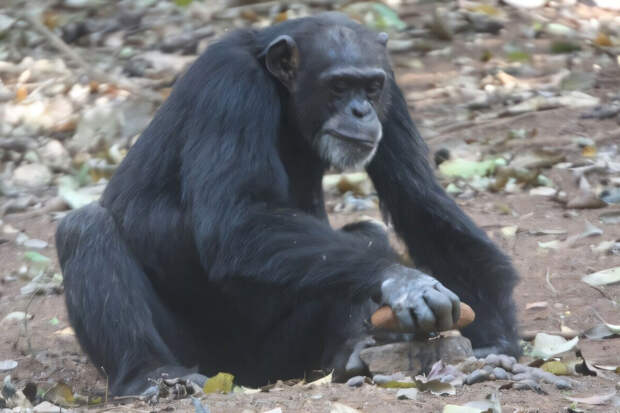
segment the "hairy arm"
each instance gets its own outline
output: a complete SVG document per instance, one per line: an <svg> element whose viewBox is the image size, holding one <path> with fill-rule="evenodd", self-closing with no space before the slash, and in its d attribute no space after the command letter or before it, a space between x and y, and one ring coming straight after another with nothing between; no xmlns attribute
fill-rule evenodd
<svg viewBox="0 0 620 413"><path fill-rule="evenodd" d="M403 238L416 265L428 270L449 288L457 293L463 301L471 305L480 317L469 329L475 329L487 316L497 318L500 329L496 334L506 334L512 341L516 336L516 322L514 318L514 305L511 295L517 276L509 260L454 202L437 182L427 159L427 149L409 115L406 102L395 82L391 79L392 105L383 124L384 135L374 159L367 168L383 205L391 217L397 233ZM474 344L487 345L494 340L492 331L489 336Z"/></svg>

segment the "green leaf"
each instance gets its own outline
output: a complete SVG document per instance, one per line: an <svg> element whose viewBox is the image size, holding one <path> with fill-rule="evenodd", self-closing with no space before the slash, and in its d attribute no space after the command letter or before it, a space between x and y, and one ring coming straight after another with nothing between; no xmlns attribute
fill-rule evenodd
<svg viewBox="0 0 620 413"><path fill-rule="evenodd" d="M483 161L473 161L459 158L445 161L440 164L439 167L440 172L445 176L452 177L459 177L465 179L471 178L475 176L485 176L493 173L496 167L504 161L500 159L495 160L495 159Z"/></svg>
<svg viewBox="0 0 620 413"><path fill-rule="evenodd" d="M203 391L205 394L218 393L230 393L233 389L233 385L234 377L232 374L220 372L216 375L208 379L205 383L203 387Z"/></svg>
<svg viewBox="0 0 620 413"><path fill-rule="evenodd" d="M51 263L51 259L37 252L33 251L28 251L24 253L24 259L29 262L35 264L41 264L43 265Z"/></svg>

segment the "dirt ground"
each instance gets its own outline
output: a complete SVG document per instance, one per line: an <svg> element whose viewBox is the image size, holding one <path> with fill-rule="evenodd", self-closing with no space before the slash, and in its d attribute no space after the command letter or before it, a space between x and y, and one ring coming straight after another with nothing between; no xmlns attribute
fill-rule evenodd
<svg viewBox="0 0 620 413"><path fill-rule="evenodd" d="M620 240L620 224L602 224L600 214L620 209L618 204L600 209L569 210L550 197L533 196L525 192L513 194L482 191L467 199L457 201L505 252L511 256L522 278L515 293L521 330L525 332L558 332L564 326L581 333L600 322L597 313L609 323L620 324L620 284L594 289L580 280L586 274L620 265L620 255L599 255L589 248L604 240ZM0 360L11 359L18 362L18 367L10 371L13 381L22 387L27 381L45 387L64 380L75 392L86 395L105 395L106 382L84 356L70 330L62 295L20 296L19 291L26 281L7 281L5 277L22 267L24 248L15 243L15 234L0 234L0 320L13 311L25 311L33 315L25 332L23 323L5 321L0 324ZM395 390L368 385L356 390L337 383L312 388L281 385L269 392L253 394L208 395L202 401L215 413L250 411L261 412L280 407L284 413L299 412L329 412L335 401L366 412L440 411L445 404L459 404L484 398L489 393L498 392L504 412L563 412L571 403L565 398L610 393L620 388L620 376L613 373L600 371L598 376L576 376L574 390L560 392L544 384L547 395L531 391L497 390L503 382L489 382L458 388L456 396L438 396L421 392L417 400L396 400ZM537 136L517 150L543 146L563 153L568 161L579 162L583 156L579 148L566 142L576 136L598 137L618 127L616 120L580 119L581 109L561 108L505 118L440 134L432 130L442 130L441 120L450 116L445 107L462 105L463 99L457 96L441 96L417 101L412 106L412 113L433 151L446 145L454 139L473 139L481 143L505 134L507 130L536 128ZM430 90L443 80L460 72L453 56L430 56L423 59L424 68L410 68L405 55L395 55L395 61L400 83L406 93ZM33 237L50 243L42 253L55 257L54 233L57 223L48 215L25 219L8 214L3 221ZM582 338L578 347L589 363L620 366L620 338L597 341ZM111 411L193 411L190 399L185 399L151 406L133 401L115 401L92 409ZM472 49L457 38L453 42L454 54L476 56L484 50L499 51L504 42L520 39L518 33L510 28ZM578 240L572 246L555 251L539 248L539 243L582 233L587 221L604 230L601 236ZM617 67L599 72L597 84L584 91L596 97L620 91L620 71ZM553 169L547 175L566 192L577 191L577 186L569 171ZM334 227L364 215L380 216L377 210L360 213L330 213ZM597 141L597 147L620 144L620 136L616 135ZM607 406L580 406L587 411L608 412L618 408ZM539 230L566 230L566 235L535 235ZM503 236L501 228L517 225L518 229L513 237ZM583 68L592 68L594 56L577 63ZM544 39L535 41L536 48L544 49L548 46ZM480 69L484 63L474 60L472 65ZM528 303L545 302L528 310ZM329 199L328 208L334 205L338 199Z"/></svg>

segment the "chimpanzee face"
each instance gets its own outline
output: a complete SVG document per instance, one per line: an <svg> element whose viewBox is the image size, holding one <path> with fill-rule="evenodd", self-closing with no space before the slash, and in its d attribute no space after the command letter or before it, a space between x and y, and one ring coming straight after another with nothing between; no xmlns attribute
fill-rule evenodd
<svg viewBox="0 0 620 413"><path fill-rule="evenodd" d="M385 49L386 35L373 33L366 29L335 25L328 28L319 35L301 39L299 44L290 36L281 36L271 43L266 53L266 65L269 71L285 85L290 95L289 108L303 137L309 141L323 160L340 169L363 166L372 159L382 137L381 119L386 109L389 99L388 86L390 73L385 68L389 66Z"/></svg>

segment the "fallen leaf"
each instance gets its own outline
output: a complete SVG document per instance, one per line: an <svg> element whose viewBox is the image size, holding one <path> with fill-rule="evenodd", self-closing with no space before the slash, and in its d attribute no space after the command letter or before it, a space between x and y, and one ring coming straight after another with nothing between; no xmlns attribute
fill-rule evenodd
<svg viewBox="0 0 620 413"><path fill-rule="evenodd" d="M516 234L518 230L518 226L507 226L501 228L501 232L503 237L509 239L509 238L513 238Z"/></svg>
<svg viewBox="0 0 620 413"><path fill-rule="evenodd" d="M543 196L548 197L555 196L556 192L558 191L554 188L548 187L538 187L530 189L529 194L529 195L534 196Z"/></svg>
<svg viewBox="0 0 620 413"><path fill-rule="evenodd" d="M551 240L553 241L543 242L538 242L538 245L540 248L547 249L557 250L562 248L564 246L564 242L557 240Z"/></svg>
<svg viewBox="0 0 620 413"><path fill-rule="evenodd" d="M620 366L616 365L609 365L593 364L593 366L599 369L608 371L612 371L616 373L616 374L620 374Z"/></svg>
<svg viewBox="0 0 620 413"><path fill-rule="evenodd" d="M26 99L26 98L28 95L28 91L26 87L24 86L19 86L16 91L16 94L15 98L17 102L21 102Z"/></svg>
<svg viewBox="0 0 620 413"><path fill-rule="evenodd" d="M22 321L27 317L28 319L32 319L33 315L20 311L14 311L16 312L12 312L5 316L1 323L4 324L5 322L18 321Z"/></svg>
<svg viewBox="0 0 620 413"><path fill-rule="evenodd" d="M538 333L534 340L531 356L541 358L545 360L555 356L556 355L572 350L576 346L579 341L578 336L569 341L560 336L557 336L544 333Z"/></svg>
<svg viewBox="0 0 620 413"><path fill-rule="evenodd" d="M531 230L527 232L531 235L563 235L567 233L567 231L566 230L556 229L539 229L537 230Z"/></svg>
<svg viewBox="0 0 620 413"><path fill-rule="evenodd" d="M73 327L66 327L66 328L59 330L53 333L54 335L65 336L73 336L75 335L75 331L71 328Z"/></svg>
<svg viewBox="0 0 620 413"><path fill-rule="evenodd" d="M612 284L620 282L620 267L611 268L590 274L582 278L582 281L592 286L600 286Z"/></svg>
<svg viewBox="0 0 620 413"><path fill-rule="evenodd" d="M333 372L331 372L331 373L321 378L306 384L306 386L315 386L328 384L332 383L333 379Z"/></svg>
<svg viewBox="0 0 620 413"><path fill-rule="evenodd" d="M205 383L203 387L203 391L205 394L218 393L230 393L233 388L233 383L234 377L232 374L220 372L216 375L208 379Z"/></svg>
<svg viewBox="0 0 620 413"><path fill-rule="evenodd" d="M428 380L422 376L417 376L415 382L416 388L421 391L429 391L435 395L456 395L456 390L455 386L449 383L442 382L438 380Z"/></svg>
<svg viewBox="0 0 620 413"><path fill-rule="evenodd" d="M56 405L67 407L74 407L75 403L75 399L71 387L63 382L59 382L45 393L44 399Z"/></svg>
<svg viewBox="0 0 620 413"><path fill-rule="evenodd" d="M483 413L488 412L488 408L486 411L475 407L462 406L458 405L453 405L449 404L444 406L442 413Z"/></svg>
<svg viewBox="0 0 620 413"><path fill-rule="evenodd" d="M565 397L569 400L573 402L591 405L603 405L610 401L616 396L615 390L614 392L607 394L595 395L587 397Z"/></svg>
<svg viewBox="0 0 620 413"><path fill-rule="evenodd" d="M331 406L330 413L361 413L360 411L344 404L336 402L332 402Z"/></svg>
<svg viewBox="0 0 620 413"><path fill-rule="evenodd" d="M18 365L17 361L9 359L5 360L0 361L0 371L5 371L14 369Z"/></svg>
<svg viewBox="0 0 620 413"><path fill-rule="evenodd" d="M495 169L495 167L501 164L503 160L499 159L498 160L474 161L463 159L452 159L442 162L439 166L439 170L444 176L451 177L459 177L465 179L471 178L475 176L485 176L492 173Z"/></svg>
<svg viewBox="0 0 620 413"><path fill-rule="evenodd" d="M547 308L548 306L548 302L546 301L542 301L538 302L534 302L526 304L526 310L533 309L540 309Z"/></svg>
<svg viewBox="0 0 620 413"><path fill-rule="evenodd" d="M554 360L543 363L540 367L543 370L552 373L557 376L566 375L570 375L570 371L569 367L560 361Z"/></svg>
<svg viewBox="0 0 620 413"><path fill-rule="evenodd" d="M24 259L32 263L46 265L51 263L51 259L37 252L33 251L28 251L24 253Z"/></svg>

